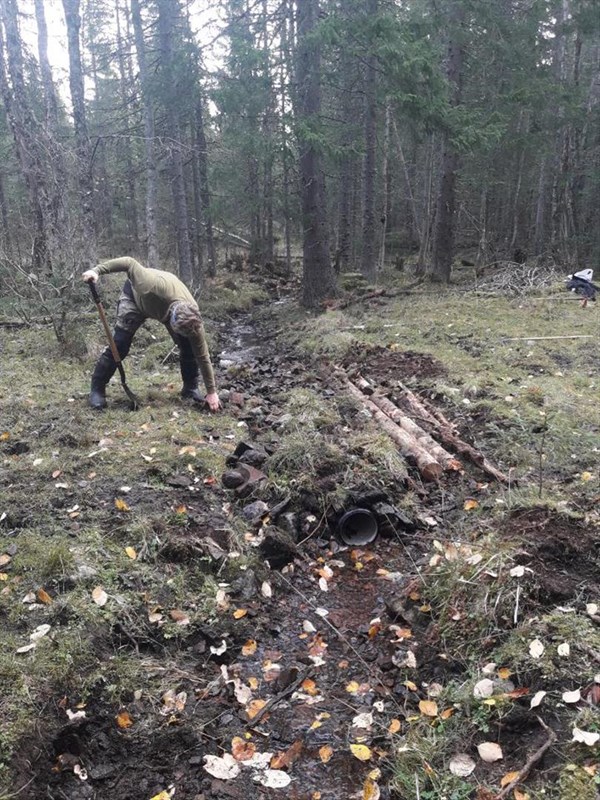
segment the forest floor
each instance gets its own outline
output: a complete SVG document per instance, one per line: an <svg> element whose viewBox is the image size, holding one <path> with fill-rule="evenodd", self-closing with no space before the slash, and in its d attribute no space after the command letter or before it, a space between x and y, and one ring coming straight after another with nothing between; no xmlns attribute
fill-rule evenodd
<svg viewBox="0 0 600 800"><path fill-rule="evenodd" d="M94 315L82 314L67 350L58 347L48 327L3 329L0 398L0 798L28 800L228 800L347 800L597 800L600 783L600 549L598 309L556 299L560 286L514 298L474 292L466 279L449 291L423 286L409 295L377 297L314 316L297 307L293 282L236 275L220 279L202 303L225 409L214 416L180 401L178 365L160 325L140 330L126 366L129 383L143 403L133 414L118 383L110 386L108 411L94 414L86 405L89 375L103 341ZM401 382L449 417L458 432L511 478L505 486L468 464L428 484L345 389L341 374L357 372L394 399ZM379 521L380 535L368 547L347 547L335 536L338 519L352 507L369 508ZM240 460L260 470L246 489L225 489L220 476Z"/></svg>

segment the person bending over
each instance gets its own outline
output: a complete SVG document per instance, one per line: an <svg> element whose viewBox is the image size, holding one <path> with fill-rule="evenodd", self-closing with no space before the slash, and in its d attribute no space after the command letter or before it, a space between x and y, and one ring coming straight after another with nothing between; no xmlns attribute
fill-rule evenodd
<svg viewBox="0 0 600 800"><path fill-rule="evenodd" d="M126 271L127 277L117 304L117 318L114 334L115 343L122 360L127 356L136 331L149 318L162 322L179 349L181 374L183 381L181 396L199 403L206 402L211 411L218 411L220 405L202 320L197 303L187 288L173 273L145 267L133 258L123 257L106 261L83 273L82 277L85 282L97 282L100 275ZM100 410L106 407L106 387L116 370L116 363L108 346L100 356L92 375L89 402L92 408ZM199 370L206 388L206 397L202 396L198 388Z"/></svg>

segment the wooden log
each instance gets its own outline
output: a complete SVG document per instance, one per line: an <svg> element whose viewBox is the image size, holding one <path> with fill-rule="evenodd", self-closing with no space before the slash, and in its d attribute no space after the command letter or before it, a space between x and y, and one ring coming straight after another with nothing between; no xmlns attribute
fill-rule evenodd
<svg viewBox="0 0 600 800"><path fill-rule="evenodd" d="M394 403L384 396L375 394L371 398L372 402L394 422L400 427L405 430L415 438L423 448L433 456L442 466L447 471L458 471L462 469L462 463L447 451L413 420L402 413Z"/></svg>
<svg viewBox="0 0 600 800"><path fill-rule="evenodd" d="M428 481L433 481L439 479L443 472L443 468L435 458L426 450L420 444L413 435L401 428L394 422L370 400L364 396L360 390L350 381L346 381L346 388L350 394L370 411L376 421L384 431L398 446L402 455L413 460L423 478Z"/></svg>

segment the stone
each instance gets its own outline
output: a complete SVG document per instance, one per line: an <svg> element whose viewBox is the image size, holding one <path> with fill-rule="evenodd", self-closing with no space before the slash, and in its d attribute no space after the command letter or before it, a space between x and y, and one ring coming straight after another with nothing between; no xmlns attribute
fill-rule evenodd
<svg viewBox="0 0 600 800"><path fill-rule="evenodd" d="M246 477L238 470L229 470L223 474L221 478L222 483L225 488L232 489L238 488L240 486L246 481Z"/></svg>
<svg viewBox="0 0 600 800"><path fill-rule="evenodd" d="M242 513L245 518L251 521L255 519L259 518L267 513L269 509L269 507L264 501L258 500L249 504L243 508Z"/></svg>
<svg viewBox="0 0 600 800"><path fill-rule="evenodd" d="M297 554L297 548L291 537L274 527L269 527L265 533L264 539L260 546L260 551L263 557L269 564L271 568L278 569L293 561Z"/></svg>

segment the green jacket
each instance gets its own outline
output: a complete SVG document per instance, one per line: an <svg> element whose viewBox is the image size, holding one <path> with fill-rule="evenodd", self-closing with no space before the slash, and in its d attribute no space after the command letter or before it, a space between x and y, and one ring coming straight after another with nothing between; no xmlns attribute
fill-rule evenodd
<svg viewBox="0 0 600 800"><path fill-rule="evenodd" d="M123 257L103 262L94 268L99 275L121 272L126 272L131 284L136 305L147 317L168 324L170 307L176 302L187 302L198 308L197 303L187 288L174 274L164 271L145 267L133 258ZM208 394L216 392L216 385L205 335L203 328L197 337L190 337L190 343L199 366Z"/></svg>

